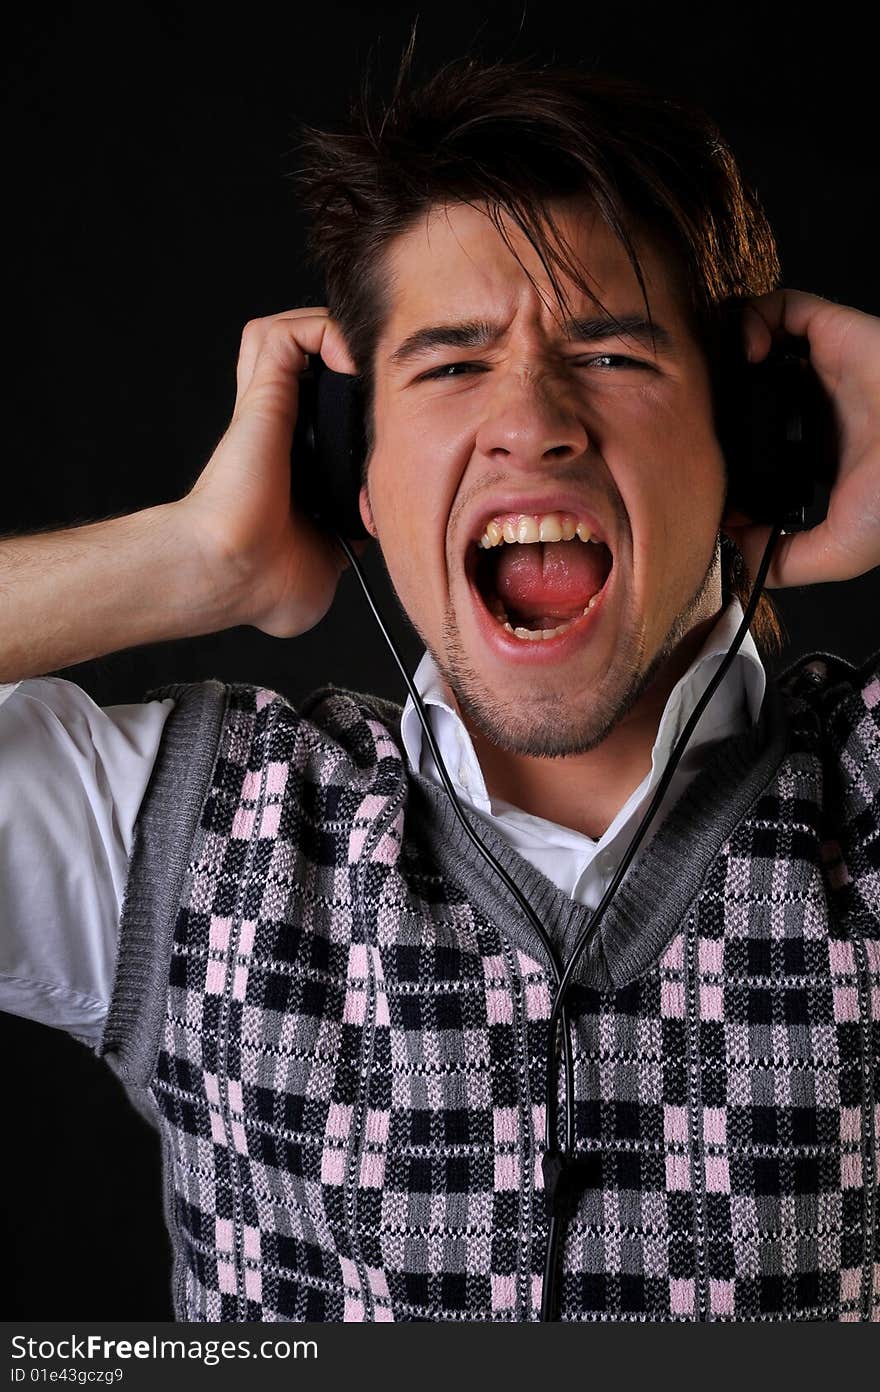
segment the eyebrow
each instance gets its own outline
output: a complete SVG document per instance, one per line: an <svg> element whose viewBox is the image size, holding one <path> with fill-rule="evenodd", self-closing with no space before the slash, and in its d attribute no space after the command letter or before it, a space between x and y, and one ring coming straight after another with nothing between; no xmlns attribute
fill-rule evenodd
<svg viewBox="0 0 880 1392"><path fill-rule="evenodd" d="M503 332L502 326L479 320L422 327L411 334L389 355L388 362L392 367L398 367L439 347L464 348L485 348L497 340ZM647 347L651 345L651 323L640 314L620 315L616 321L608 316L580 317L565 319L563 327L570 340L585 343L596 342L619 336L630 336ZM669 331L655 321L652 330L657 347L672 351L675 342Z"/></svg>

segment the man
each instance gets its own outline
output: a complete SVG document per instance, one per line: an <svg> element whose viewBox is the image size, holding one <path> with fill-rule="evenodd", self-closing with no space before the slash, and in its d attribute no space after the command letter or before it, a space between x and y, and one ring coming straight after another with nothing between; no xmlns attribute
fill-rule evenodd
<svg viewBox="0 0 880 1392"><path fill-rule="evenodd" d="M553 954L566 961L635 833L686 719L727 651L770 530L727 507L728 469L715 428L719 308L748 296L740 347L761 361L776 329L805 337L840 424L837 477L826 522L779 544L767 581L779 586L850 579L880 564L880 323L859 311L775 286L779 267L767 223L712 124L638 88L581 74L459 62L412 91L401 81L385 121L337 136L313 132L303 184L332 304L254 320L243 333L234 419L197 483L181 501L68 533L3 542L2 678L17 684L0 710L5 807L7 1008L65 1027L104 1056L163 1134L179 1320L540 1319L550 1237L542 1168ZM557 1319L876 1319L876 1050L878 974L878 656L859 670L829 655L770 684L750 636L699 726L649 832L579 965L567 1005L575 1065L571 1118L580 1181L560 1239ZM369 450L359 508L426 652L416 677L471 823L538 915L544 939L462 833L408 705L324 687L299 705L247 683L172 685L148 695L140 720L129 706L102 713L69 683L25 679L118 647L248 622L279 637L305 632L326 613L345 562L336 544L288 500L298 375L312 354L363 383ZM21 768L53 768L60 795L87 787L94 823L46 814ZM38 836L52 846L40 945L23 930L34 877L22 864ZM98 865L94 902L71 916L67 873L90 850ZM773 612L765 598L755 632L770 647Z"/></svg>

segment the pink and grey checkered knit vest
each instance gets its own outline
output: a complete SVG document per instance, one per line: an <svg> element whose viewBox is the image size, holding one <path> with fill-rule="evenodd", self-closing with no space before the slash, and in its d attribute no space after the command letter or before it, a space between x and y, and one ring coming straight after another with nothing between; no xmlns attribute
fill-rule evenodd
<svg viewBox="0 0 880 1392"><path fill-rule="evenodd" d="M211 680L150 691L176 700L137 823L122 918L118 972L100 1053L161 1132L177 1321L537 1321L548 1223L542 1186L544 1084L552 976L543 946L513 897L466 837L441 787L408 771L399 736L399 705L329 686L296 705L272 690ZM569 1008L574 1054L576 1143L584 1181L562 1250L562 1321L878 1320L877 1067L880 1044L880 658L861 667L819 653L769 684L758 723L719 744L632 863L578 968ZM565 958L589 916L484 822L478 832L527 897Z"/></svg>

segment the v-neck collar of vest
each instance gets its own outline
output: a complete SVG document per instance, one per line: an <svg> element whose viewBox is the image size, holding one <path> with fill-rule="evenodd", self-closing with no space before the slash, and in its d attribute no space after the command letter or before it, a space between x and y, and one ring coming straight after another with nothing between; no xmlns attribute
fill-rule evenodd
<svg viewBox="0 0 880 1392"><path fill-rule="evenodd" d="M789 732L784 701L774 682L768 682L758 720L749 728L720 742L665 816L646 846L637 852L595 931L590 934L572 978L582 985L602 990L625 988L654 966L683 924L715 856L775 774L786 753ZM513 895L480 853L460 823L444 787L406 769L409 792L409 813L420 819L430 836L432 850L445 874L519 949L554 972L544 944ZM533 909L564 964L595 911L571 898L513 847L490 823L469 817L479 837L511 877ZM399 714L394 731L399 741Z"/></svg>

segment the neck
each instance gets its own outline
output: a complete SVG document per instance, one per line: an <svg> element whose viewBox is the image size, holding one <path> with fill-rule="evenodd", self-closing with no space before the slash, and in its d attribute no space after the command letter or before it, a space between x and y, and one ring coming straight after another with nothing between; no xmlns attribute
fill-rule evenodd
<svg viewBox="0 0 880 1392"><path fill-rule="evenodd" d="M658 672L635 705L598 746L584 753L555 758L542 758L517 754L497 746L465 719L490 796L499 798L533 815L570 828L594 840L599 840L629 797L651 770L652 754L662 716L674 686L689 669L717 621L717 613L691 629Z"/></svg>

